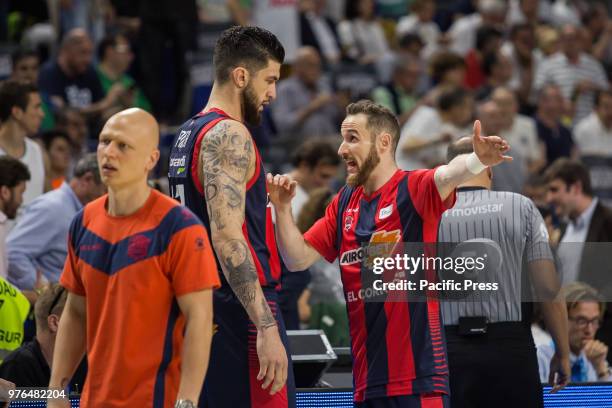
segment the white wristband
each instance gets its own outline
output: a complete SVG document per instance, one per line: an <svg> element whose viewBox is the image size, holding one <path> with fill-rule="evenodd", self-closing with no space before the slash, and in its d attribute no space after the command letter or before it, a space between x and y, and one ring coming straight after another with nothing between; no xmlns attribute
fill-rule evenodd
<svg viewBox="0 0 612 408"><path fill-rule="evenodd" d="M474 152L471 152L467 157L465 162L467 168L472 174L476 175L482 172L487 166L482 163Z"/></svg>

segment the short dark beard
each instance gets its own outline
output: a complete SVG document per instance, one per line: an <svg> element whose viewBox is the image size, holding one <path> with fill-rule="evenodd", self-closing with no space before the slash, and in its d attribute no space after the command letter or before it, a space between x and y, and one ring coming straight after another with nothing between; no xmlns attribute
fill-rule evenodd
<svg viewBox="0 0 612 408"><path fill-rule="evenodd" d="M246 123L253 126L258 126L261 122L261 115L258 108L258 99L251 85L252 84L248 84L242 93L241 98L241 105L243 114L243 118Z"/></svg>
<svg viewBox="0 0 612 408"><path fill-rule="evenodd" d="M357 187L365 184L365 183L373 171L380 161L380 158L377 153L374 145L371 145L370 150L366 159L356 174L349 175L346 180L347 184L352 187Z"/></svg>

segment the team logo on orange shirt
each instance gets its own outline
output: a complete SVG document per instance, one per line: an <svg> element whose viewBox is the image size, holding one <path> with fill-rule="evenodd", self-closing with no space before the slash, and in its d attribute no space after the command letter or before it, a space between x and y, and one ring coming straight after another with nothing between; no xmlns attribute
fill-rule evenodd
<svg viewBox="0 0 612 408"><path fill-rule="evenodd" d="M195 240L196 250L200 251L204 249L205 245L204 243L204 239L201 237L197 237Z"/></svg>
<svg viewBox="0 0 612 408"><path fill-rule="evenodd" d="M138 234L129 238L128 245L127 254L131 259L136 260L141 260L145 258L148 252L149 247L152 240L142 234Z"/></svg>

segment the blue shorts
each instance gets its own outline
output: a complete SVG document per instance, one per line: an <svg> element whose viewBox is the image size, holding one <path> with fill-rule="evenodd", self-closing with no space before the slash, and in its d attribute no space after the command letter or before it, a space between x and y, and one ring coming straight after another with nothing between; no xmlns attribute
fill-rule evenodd
<svg viewBox="0 0 612 408"><path fill-rule="evenodd" d="M278 307L277 294L274 290L265 289L264 293L271 310L277 321L281 339L287 351L288 361L288 375L287 382L283 389L271 396L268 389L261 389L262 382L256 379L259 369L259 362L256 350L257 331L243 307L233 295L229 295L222 289L215 292L213 299L214 325L210 361L198 407L213 408L257 408L261 407L280 408L288 408L295 407L295 387L288 343L282 316Z"/></svg>

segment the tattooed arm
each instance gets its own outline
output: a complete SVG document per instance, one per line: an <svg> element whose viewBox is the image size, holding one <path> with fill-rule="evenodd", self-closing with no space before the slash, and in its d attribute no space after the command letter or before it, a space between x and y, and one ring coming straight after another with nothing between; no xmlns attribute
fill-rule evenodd
<svg viewBox="0 0 612 408"><path fill-rule="evenodd" d="M203 140L199 154L200 179L203 183L211 229L211 238L213 246L220 261L223 272L230 286L258 330L257 347L260 364L259 380L265 378L263 385L265 389L274 381L270 393L274 393L282 388L287 378L287 356L279 335L277 325L262 291L252 256L242 232L245 215L246 184L255 171L256 160L253 143L247 129L240 123L230 120L223 120L211 129Z"/></svg>

